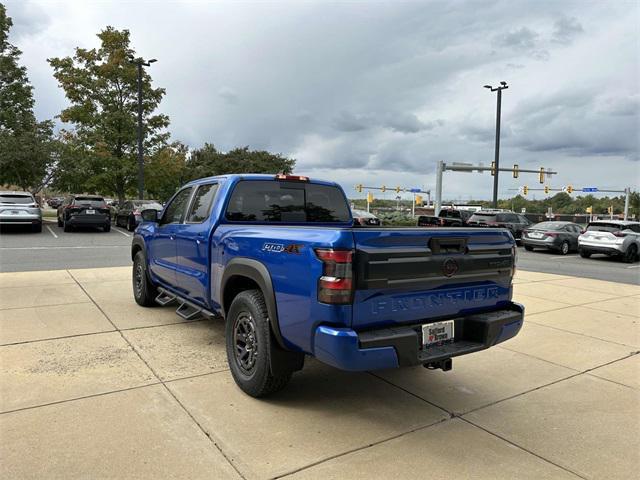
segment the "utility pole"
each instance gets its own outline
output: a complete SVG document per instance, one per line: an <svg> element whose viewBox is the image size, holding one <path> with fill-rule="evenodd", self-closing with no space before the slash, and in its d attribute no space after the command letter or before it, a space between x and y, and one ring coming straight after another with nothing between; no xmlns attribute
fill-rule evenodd
<svg viewBox="0 0 640 480"><path fill-rule="evenodd" d="M628 215L630 195L631 188L627 187L626 189L625 187L625 196L624 215L624 220L627 221L628 219Z"/></svg>
<svg viewBox="0 0 640 480"><path fill-rule="evenodd" d="M439 215L442 205L441 206L442 198L442 180L444 169L444 163L441 159L437 162L436 183L436 196L434 204L434 215L437 216Z"/></svg>
<svg viewBox="0 0 640 480"><path fill-rule="evenodd" d="M483 87L491 90L491 92L497 92L497 103L496 124L495 147L495 154L494 165L495 169L493 191L493 208L497 208L498 204L498 185L499 163L500 135L501 109L501 104L502 90L508 88L508 87L505 81L501 81L499 86L494 88L490 85L486 85Z"/></svg>
<svg viewBox="0 0 640 480"><path fill-rule="evenodd" d="M149 66L158 60L152 59L146 61L141 58L134 59L130 54L129 59L130 63L137 65L137 91L138 97L137 114L138 118L137 133L137 144L138 150L137 154L138 158L138 199L144 199L144 163L143 144L144 134L142 120L143 115L142 92L142 74L143 66Z"/></svg>

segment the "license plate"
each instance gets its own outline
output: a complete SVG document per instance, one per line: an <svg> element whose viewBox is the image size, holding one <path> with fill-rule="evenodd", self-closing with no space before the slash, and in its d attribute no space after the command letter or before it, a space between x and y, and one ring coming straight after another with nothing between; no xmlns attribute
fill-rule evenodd
<svg viewBox="0 0 640 480"><path fill-rule="evenodd" d="M424 346L443 343L451 341L454 339L454 320L450 320L424 325L422 326L423 340Z"/></svg>
<svg viewBox="0 0 640 480"><path fill-rule="evenodd" d="M86 211L85 209L85 213L88 214L95 214L95 210L91 209L87 209Z"/></svg>
<svg viewBox="0 0 640 480"><path fill-rule="evenodd" d="M543 235L541 233L533 232L531 233L530 233L527 235L531 238L542 238Z"/></svg>
<svg viewBox="0 0 640 480"><path fill-rule="evenodd" d="M13 215L18 215L20 212L16 210L12 210L11 213Z"/></svg>

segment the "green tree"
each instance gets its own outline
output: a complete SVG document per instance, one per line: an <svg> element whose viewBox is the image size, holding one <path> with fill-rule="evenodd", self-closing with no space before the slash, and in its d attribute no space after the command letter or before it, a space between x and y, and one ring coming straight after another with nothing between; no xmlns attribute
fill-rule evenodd
<svg viewBox="0 0 640 480"><path fill-rule="evenodd" d="M18 64L21 51L9 42L9 32L12 26L12 20L8 16L4 5L0 3L0 184L16 185L23 189L36 193L44 187L51 177L56 157L56 143L53 138L53 125L51 121L37 122L33 110L34 103L33 90L28 79L26 68Z"/></svg>
<svg viewBox="0 0 640 480"><path fill-rule="evenodd" d="M249 147L237 148L226 153L218 151L214 145L206 143L202 148L193 151L190 159L187 163L187 178L192 179L234 173L283 173L288 174L292 172L295 165L295 159L289 159L280 154L275 154L265 151L251 151Z"/></svg>
<svg viewBox="0 0 640 480"><path fill-rule="evenodd" d="M179 142L174 143L156 151L150 158L148 162L145 166L145 184L149 197L161 201L167 201L185 181L186 173L186 159L188 152L188 148L183 144Z"/></svg>
<svg viewBox="0 0 640 480"><path fill-rule="evenodd" d="M54 71L54 76L58 81L71 105L60 113L61 120L72 124L75 130L66 138L74 140L71 151L83 156L80 166L70 172L84 175L73 180L86 189L116 195L121 202L129 191L134 191L137 180L137 66L129 61L136 55L130 44L130 34L128 30L118 30L108 27L99 33L100 47L96 49L76 48L73 57L53 58L48 60ZM143 122L145 129L145 161L165 146L169 135L165 130L169 123L168 116L154 113L165 93L164 88L152 88L150 76L146 70L142 74Z"/></svg>

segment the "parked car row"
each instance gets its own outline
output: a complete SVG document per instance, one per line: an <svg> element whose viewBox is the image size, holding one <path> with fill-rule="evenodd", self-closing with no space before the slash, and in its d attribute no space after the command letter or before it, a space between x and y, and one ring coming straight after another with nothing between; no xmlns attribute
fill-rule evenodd
<svg viewBox="0 0 640 480"><path fill-rule="evenodd" d="M558 252L565 255L572 251L578 251L581 257L588 258L595 253L605 254L612 257L617 257L628 263L637 262L640 249L640 222L613 220L599 220L590 222L585 229L577 224L569 222L560 222L552 221L539 223L528 228L523 233L522 242L526 250L532 251L536 248L542 248Z"/></svg>

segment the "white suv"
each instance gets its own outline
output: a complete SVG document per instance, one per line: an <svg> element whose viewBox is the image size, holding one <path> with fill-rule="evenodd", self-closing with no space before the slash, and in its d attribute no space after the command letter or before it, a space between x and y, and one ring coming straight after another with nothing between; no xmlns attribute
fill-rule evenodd
<svg viewBox="0 0 640 480"><path fill-rule="evenodd" d="M635 262L638 258L638 254L640 251L640 222L613 220L600 220L590 222L584 232L578 238L579 254L584 258L588 258L595 253L602 253L611 256L617 256L622 257L623 261L630 263Z"/></svg>

